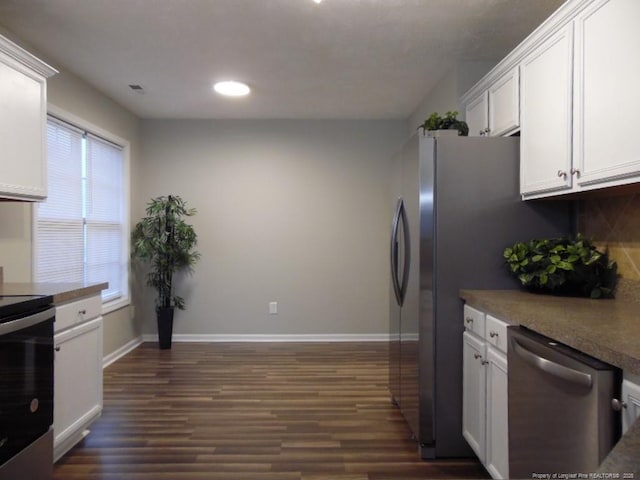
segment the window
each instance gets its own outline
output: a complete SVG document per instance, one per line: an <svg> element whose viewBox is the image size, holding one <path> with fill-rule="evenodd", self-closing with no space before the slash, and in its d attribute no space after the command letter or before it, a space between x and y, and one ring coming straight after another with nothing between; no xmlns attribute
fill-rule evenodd
<svg viewBox="0 0 640 480"><path fill-rule="evenodd" d="M34 235L35 241L34 275L37 282L83 282L92 283L108 281L109 287L101 293L104 302L115 302L128 300L128 241L129 235L126 212L128 208L127 190L125 186L126 170L126 153L125 148L104 138L49 115L47 126L48 199L36 206Z"/></svg>

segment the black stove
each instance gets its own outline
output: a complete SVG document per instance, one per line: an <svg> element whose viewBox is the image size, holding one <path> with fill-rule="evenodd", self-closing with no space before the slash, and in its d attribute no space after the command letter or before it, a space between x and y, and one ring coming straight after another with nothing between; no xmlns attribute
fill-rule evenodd
<svg viewBox="0 0 640 480"><path fill-rule="evenodd" d="M4 323L11 320L16 316L21 316L26 313L36 312L45 308L53 303L53 297L50 295L6 295L4 296L0 296L0 323Z"/></svg>
<svg viewBox="0 0 640 480"><path fill-rule="evenodd" d="M52 295L12 295L0 297L0 480L27 478L31 480L50 480L52 475L53 453L52 433L54 389L54 351L53 344L55 313Z"/></svg>

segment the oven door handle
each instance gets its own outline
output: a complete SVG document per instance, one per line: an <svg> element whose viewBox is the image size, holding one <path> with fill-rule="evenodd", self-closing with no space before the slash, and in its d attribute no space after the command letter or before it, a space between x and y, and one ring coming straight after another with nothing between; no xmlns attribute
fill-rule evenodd
<svg viewBox="0 0 640 480"><path fill-rule="evenodd" d="M55 308L51 307L46 310L25 317L19 318L15 320L0 324L0 335L3 335L15 332L22 329L27 328L52 318L55 317Z"/></svg>

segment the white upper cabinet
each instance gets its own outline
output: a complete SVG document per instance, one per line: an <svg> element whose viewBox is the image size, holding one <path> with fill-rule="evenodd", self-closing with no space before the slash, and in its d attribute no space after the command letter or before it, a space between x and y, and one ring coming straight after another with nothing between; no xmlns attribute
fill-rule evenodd
<svg viewBox="0 0 640 480"><path fill-rule="evenodd" d="M562 6L461 98L461 103L469 109L478 96L487 90L488 126L491 135L504 135L520 129L521 141L521 193L524 199L540 198L640 182L640 137L637 133L635 112L640 104L640 90L632 84L640 75L640 56L637 51L640 46L640 0L568 0ZM498 118L507 119L509 89L514 90L506 84L501 95L495 92L503 78L510 74L519 75L519 117L512 115L512 120L503 124ZM471 135L481 130L474 124ZM503 100L491 102L492 95ZM472 111L473 123L479 115ZM510 84L518 85L517 75ZM492 110L497 117L492 120Z"/></svg>
<svg viewBox="0 0 640 480"><path fill-rule="evenodd" d="M514 67L476 94L470 93L471 97L466 97L462 100L465 107L465 119L469 126L469 136L500 136L512 133L519 127L519 82L518 67Z"/></svg>
<svg viewBox="0 0 640 480"><path fill-rule="evenodd" d="M572 65L573 51L572 26L568 25L555 35L544 42L522 61L521 68L521 136L520 157L521 193L525 194L567 189L572 187L572 150L571 143L572 121Z"/></svg>
<svg viewBox="0 0 640 480"><path fill-rule="evenodd" d="M517 129L520 125L519 84L519 67L515 67L490 86L488 91L489 103L489 135L494 136L500 136L508 134Z"/></svg>
<svg viewBox="0 0 640 480"><path fill-rule="evenodd" d="M0 158L0 198L6 198L31 201L44 199L47 193L46 160L46 78L58 72L0 35L0 147L2 151Z"/></svg>
<svg viewBox="0 0 640 480"><path fill-rule="evenodd" d="M640 171L640 137L638 133L636 112L640 106L640 89L637 85L637 80L640 76L640 30L640 0L598 0L578 15L575 21L575 70L574 163L577 169L577 183L584 187L597 183L621 180L633 176L637 182Z"/></svg>
<svg viewBox="0 0 640 480"><path fill-rule="evenodd" d="M468 102L465 107L465 120L469 127L469 136L485 136L487 131L489 122L488 91L484 91Z"/></svg>

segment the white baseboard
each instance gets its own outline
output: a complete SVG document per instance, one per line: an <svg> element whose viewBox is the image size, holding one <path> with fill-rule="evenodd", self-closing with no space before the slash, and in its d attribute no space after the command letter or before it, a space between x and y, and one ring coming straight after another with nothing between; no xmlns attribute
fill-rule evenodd
<svg viewBox="0 0 640 480"><path fill-rule="evenodd" d="M143 336L139 336L103 358L103 368L105 368L119 359L140 345L145 341Z"/></svg>
<svg viewBox="0 0 640 480"><path fill-rule="evenodd" d="M269 334L174 334L172 338L172 342L205 342L209 343L218 342L387 342L391 337L387 334L278 334L271 335ZM158 338L157 334L146 334L141 337L144 342L157 342Z"/></svg>

